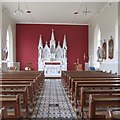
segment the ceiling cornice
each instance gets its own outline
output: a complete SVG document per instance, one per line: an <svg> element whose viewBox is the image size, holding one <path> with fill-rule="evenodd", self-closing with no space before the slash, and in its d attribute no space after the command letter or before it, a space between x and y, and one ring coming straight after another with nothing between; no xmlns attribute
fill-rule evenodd
<svg viewBox="0 0 120 120"><path fill-rule="evenodd" d="M86 2L86 0L82 1L84 0L2 0L2 2ZM87 0L87 2L119 2L119 0Z"/></svg>
<svg viewBox="0 0 120 120"><path fill-rule="evenodd" d="M87 24L82 24L70 23L46 23L34 22L16 22L16 24L48 24L52 25L50 24L57 25L89 25Z"/></svg>

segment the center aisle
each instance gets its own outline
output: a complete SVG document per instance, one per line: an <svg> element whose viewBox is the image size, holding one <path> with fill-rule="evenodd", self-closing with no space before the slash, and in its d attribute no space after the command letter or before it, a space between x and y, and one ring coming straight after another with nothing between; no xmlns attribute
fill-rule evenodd
<svg viewBox="0 0 120 120"><path fill-rule="evenodd" d="M40 96L33 114L32 118L62 118L73 119L71 120L76 119L76 115L73 109L65 92L64 88L62 84L61 79L46 79L44 83L43 88L42 88Z"/></svg>

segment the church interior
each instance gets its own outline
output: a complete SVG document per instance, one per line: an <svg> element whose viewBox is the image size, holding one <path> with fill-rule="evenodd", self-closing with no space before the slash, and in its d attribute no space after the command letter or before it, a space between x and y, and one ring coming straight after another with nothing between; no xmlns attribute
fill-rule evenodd
<svg viewBox="0 0 120 120"><path fill-rule="evenodd" d="M49 120L53 119L57 120L78 120L76 119L85 120L120 120L120 46L120 4L119 0L94 1L90 0L66 1L40 0L5 0L0 2L0 75L0 120Z"/></svg>

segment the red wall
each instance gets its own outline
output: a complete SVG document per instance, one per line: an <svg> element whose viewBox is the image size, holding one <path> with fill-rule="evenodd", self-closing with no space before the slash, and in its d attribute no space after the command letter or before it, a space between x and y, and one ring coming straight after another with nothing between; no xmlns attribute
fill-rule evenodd
<svg viewBox="0 0 120 120"><path fill-rule="evenodd" d="M84 61L83 57L84 51L87 56L88 54L88 26L86 25L58 25L40 24L17 24L16 27L16 58L18 62L19 60L21 67L21 69L24 69L27 64L27 63L31 62L32 64L32 68L35 70L37 70L38 66L38 49L39 35L42 35L43 45L45 45L46 40L49 43L51 36L51 32L53 28L56 41L60 41L61 45L63 42L63 37L65 34L67 39L67 43L68 51L67 49L68 65L68 70L73 70L74 68L74 63L75 63L77 58L81 59L80 60L80 63L82 63L84 67Z"/></svg>

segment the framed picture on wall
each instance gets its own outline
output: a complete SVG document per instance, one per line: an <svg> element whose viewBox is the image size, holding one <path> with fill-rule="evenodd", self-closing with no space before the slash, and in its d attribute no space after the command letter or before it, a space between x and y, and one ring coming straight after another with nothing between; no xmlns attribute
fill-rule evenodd
<svg viewBox="0 0 120 120"><path fill-rule="evenodd" d="M104 59L105 61L106 57L107 47L105 39L104 38L104 42L102 44L102 59Z"/></svg>
<svg viewBox="0 0 120 120"><path fill-rule="evenodd" d="M111 37L108 43L108 58L111 59L113 58L114 54L114 42L112 36Z"/></svg>

